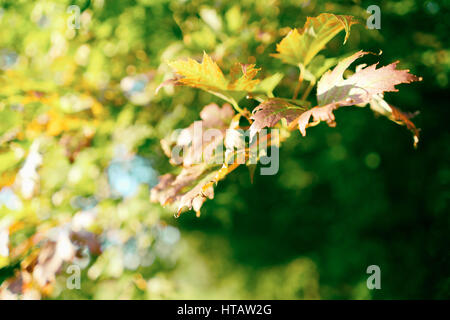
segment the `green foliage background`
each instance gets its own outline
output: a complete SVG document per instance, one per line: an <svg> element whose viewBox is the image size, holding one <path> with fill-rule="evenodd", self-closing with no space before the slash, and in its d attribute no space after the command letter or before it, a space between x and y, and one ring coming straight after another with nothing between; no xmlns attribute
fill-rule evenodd
<svg viewBox="0 0 450 320"><path fill-rule="evenodd" d="M155 87L173 75L166 61L182 57L200 58L204 51L213 56L226 71L233 62L256 63L264 76L280 72L286 75L276 91L279 95L290 96L299 71L269 56L289 27L302 27L307 17L324 12L353 15L365 21L370 1L326 1L276 0L204 1L160 0L24 1L1 1L0 26L0 134L1 138L0 157L1 187L11 186L19 194L13 178L22 166L33 142L38 138L43 159L38 169L39 181L31 198L21 197L21 207L12 209L0 203L0 227L20 221L26 227L10 236L10 250L19 245L32 235L66 223L83 210L95 210L96 217L89 230L101 238L102 254L90 257L82 270L81 290L70 290L65 287L67 273L60 273L53 288L41 294L44 299L158 299L162 298L217 299L335 299L450 298L449 206L448 81L450 67L448 1L379 1L382 17L381 30L367 30L363 24L354 27L346 45L341 47L343 34L331 41L323 55L337 56L361 49L374 52L384 51L379 58L381 66L400 59L400 66L424 78L423 82L400 86L400 92L386 95L388 101L406 111L421 111L414 123L423 130L418 150L413 149L409 132L385 119L376 117L368 110L337 110L337 128L323 125L310 129L305 139L296 131L280 148L280 172L273 176L256 176L252 185L246 167L239 168L217 186L215 199L205 202L200 219L190 212L175 220L172 211L149 202L149 188L155 183L156 175L172 170L158 143L173 129L185 127L195 120L203 106L218 99L209 94L188 88L165 88L156 96ZM110 167L115 160L133 167L135 154L146 160L143 171L150 176L133 194L114 193ZM10 277L32 251L16 257L0 257L0 281ZM366 286L366 267L373 264L381 266L382 289L370 291ZM81 6L81 29L69 30L67 7L72 4ZM35 120L52 110L51 126ZM126 76L134 86L130 89L123 80ZM255 106L249 102L242 101L248 109ZM94 199L93 208L83 203Z"/></svg>

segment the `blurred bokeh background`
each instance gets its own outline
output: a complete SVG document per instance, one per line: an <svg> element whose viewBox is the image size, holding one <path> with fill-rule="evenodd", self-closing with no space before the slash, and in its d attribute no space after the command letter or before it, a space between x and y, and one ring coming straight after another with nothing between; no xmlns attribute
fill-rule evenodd
<svg viewBox="0 0 450 320"><path fill-rule="evenodd" d="M380 299L450 298L449 133L448 129L450 52L448 45L450 1L395 0L383 1L243 0L216 1L154 0L114 0L45 1L1 0L0 7L0 298L99 299ZM365 108L354 110L341 109L336 112L338 127L317 126L304 138L296 131L280 148L280 172L273 176L255 176L252 185L247 168L239 168L218 185L215 198L206 202L199 219L190 211L175 219L171 210L149 202L149 189L157 183L159 175L173 171L158 142L174 129L186 127L197 118L203 106L218 99L196 89L166 87L155 95L155 87L173 75L166 61L184 57L200 58L204 50L226 70L233 62L256 63L263 76L279 72L285 75L275 94L290 96L299 71L269 56L289 28L302 27L307 18L324 12L353 15L363 22L353 27L348 43L342 47L343 33L330 42L323 54L334 57L361 49L378 53L381 66L400 59L400 66L424 78L423 82L399 86L401 91L385 95L387 100L404 111L421 111L414 121L422 130L418 150L414 150L409 132ZM364 28L369 4L381 6L381 30ZM382 290L368 290L366 267L380 265ZM67 288L67 266L75 264L81 267L80 289ZM80 7L79 29L69 28L74 12L67 10L71 4Z"/></svg>

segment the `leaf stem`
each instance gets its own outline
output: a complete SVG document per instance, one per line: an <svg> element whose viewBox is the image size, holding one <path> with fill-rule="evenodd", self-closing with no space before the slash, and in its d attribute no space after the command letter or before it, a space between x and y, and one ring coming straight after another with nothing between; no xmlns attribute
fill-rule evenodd
<svg viewBox="0 0 450 320"><path fill-rule="evenodd" d="M314 78L314 80L309 82L309 84L307 88L303 94L301 98L301 100L306 100L315 84L316 84L316 80Z"/></svg>
<svg viewBox="0 0 450 320"><path fill-rule="evenodd" d="M301 87L301 85L303 81L304 67L302 64L299 64L299 76L296 88L295 89L293 96L293 100L296 100Z"/></svg>
<svg viewBox="0 0 450 320"><path fill-rule="evenodd" d="M238 112L239 113L243 115L245 115L245 114L244 110L240 108L238 104L233 97L232 99L231 97L231 101L230 102L232 105Z"/></svg>
<svg viewBox="0 0 450 320"><path fill-rule="evenodd" d="M244 115L245 113L243 109L241 109L235 99L227 95L215 91L209 90L205 90L208 92L226 101L232 105L235 109L239 113Z"/></svg>

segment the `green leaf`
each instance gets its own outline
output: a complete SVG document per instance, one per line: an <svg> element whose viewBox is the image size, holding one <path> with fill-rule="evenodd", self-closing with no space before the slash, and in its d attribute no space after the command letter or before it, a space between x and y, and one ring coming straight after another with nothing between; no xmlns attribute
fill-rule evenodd
<svg viewBox="0 0 450 320"><path fill-rule="evenodd" d="M205 53L204 53L202 62L200 63L192 59L171 61L168 65L173 68L182 78L176 81L181 84L206 90L217 90L222 91L227 90L229 82L225 77L222 71L214 61Z"/></svg>
<svg viewBox="0 0 450 320"><path fill-rule="evenodd" d="M205 52L201 64L192 59L171 61L169 64L179 76L183 77L179 79L176 79L176 83L179 84L202 89L208 91L220 92L229 91L250 91L258 84L260 80L254 78L260 69L256 68L254 64L236 64L231 68L230 75L230 79L225 78L224 74L217 64Z"/></svg>
<svg viewBox="0 0 450 320"><path fill-rule="evenodd" d="M349 36L350 28L353 24L357 23L352 16L329 14L325 13L315 17L308 17L303 29L299 31L296 29L291 30L287 36L278 44L276 49L278 53L272 55L282 60L283 62L297 66L300 65L307 66L312 60L325 46L329 41L337 35L340 31L345 30L346 34L344 44Z"/></svg>
<svg viewBox="0 0 450 320"><path fill-rule="evenodd" d="M284 76L282 73L276 73L264 79L257 84L252 91L253 92L262 92L270 96L272 95L273 91L277 86Z"/></svg>

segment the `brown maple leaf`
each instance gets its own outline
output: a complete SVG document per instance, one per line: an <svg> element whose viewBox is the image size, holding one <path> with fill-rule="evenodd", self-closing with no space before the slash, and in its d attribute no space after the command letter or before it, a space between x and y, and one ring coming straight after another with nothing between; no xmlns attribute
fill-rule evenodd
<svg viewBox="0 0 450 320"><path fill-rule="evenodd" d="M343 74L354 61L367 54L367 52L360 51L340 61L334 69L325 73L320 80L317 87L317 93L318 105L321 106L334 103L340 106L368 103L374 95L390 91L398 91L395 86L402 83L407 83L422 80L409 72L409 70L397 70L396 68L398 61L383 67L376 69L377 63L365 68L361 68L352 75L346 79L343 78Z"/></svg>
<svg viewBox="0 0 450 320"><path fill-rule="evenodd" d="M263 102L254 109L252 113L251 119L255 121L250 125L250 137L252 140L257 132L266 127L272 127L276 125L282 118L286 119L288 125L297 119L306 109L306 108L294 105L286 100L281 98L273 98L267 100Z"/></svg>
<svg viewBox="0 0 450 320"><path fill-rule="evenodd" d="M183 168L181 172L176 176L172 174L167 174L160 177L160 182L151 191L151 202L159 202L162 206L173 203L178 205L176 217L178 217L184 209L194 209L199 216L200 209L204 202L207 198L212 199L214 196L213 186L223 179L226 175L234 170L239 164L225 165L213 169L204 164L199 164L187 168Z"/></svg>
<svg viewBox="0 0 450 320"><path fill-rule="evenodd" d="M326 122L331 126L335 126L335 119L333 111L342 106L363 105L371 102L377 96L390 91L398 91L395 86L402 83L409 83L415 81L421 81L421 78L409 73L409 70L397 70L396 68L398 61L377 69L375 64L365 68L361 68L352 75L346 79L343 78L344 71L357 59L369 53L360 51L340 61L334 69L325 73L320 80L317 87L317 94L318 106L315 107L301 114L297 120L299 129L304 137L306 134L306 128L316 125L322 121ZM312 116L313 122L309 122Z"/></svg>

